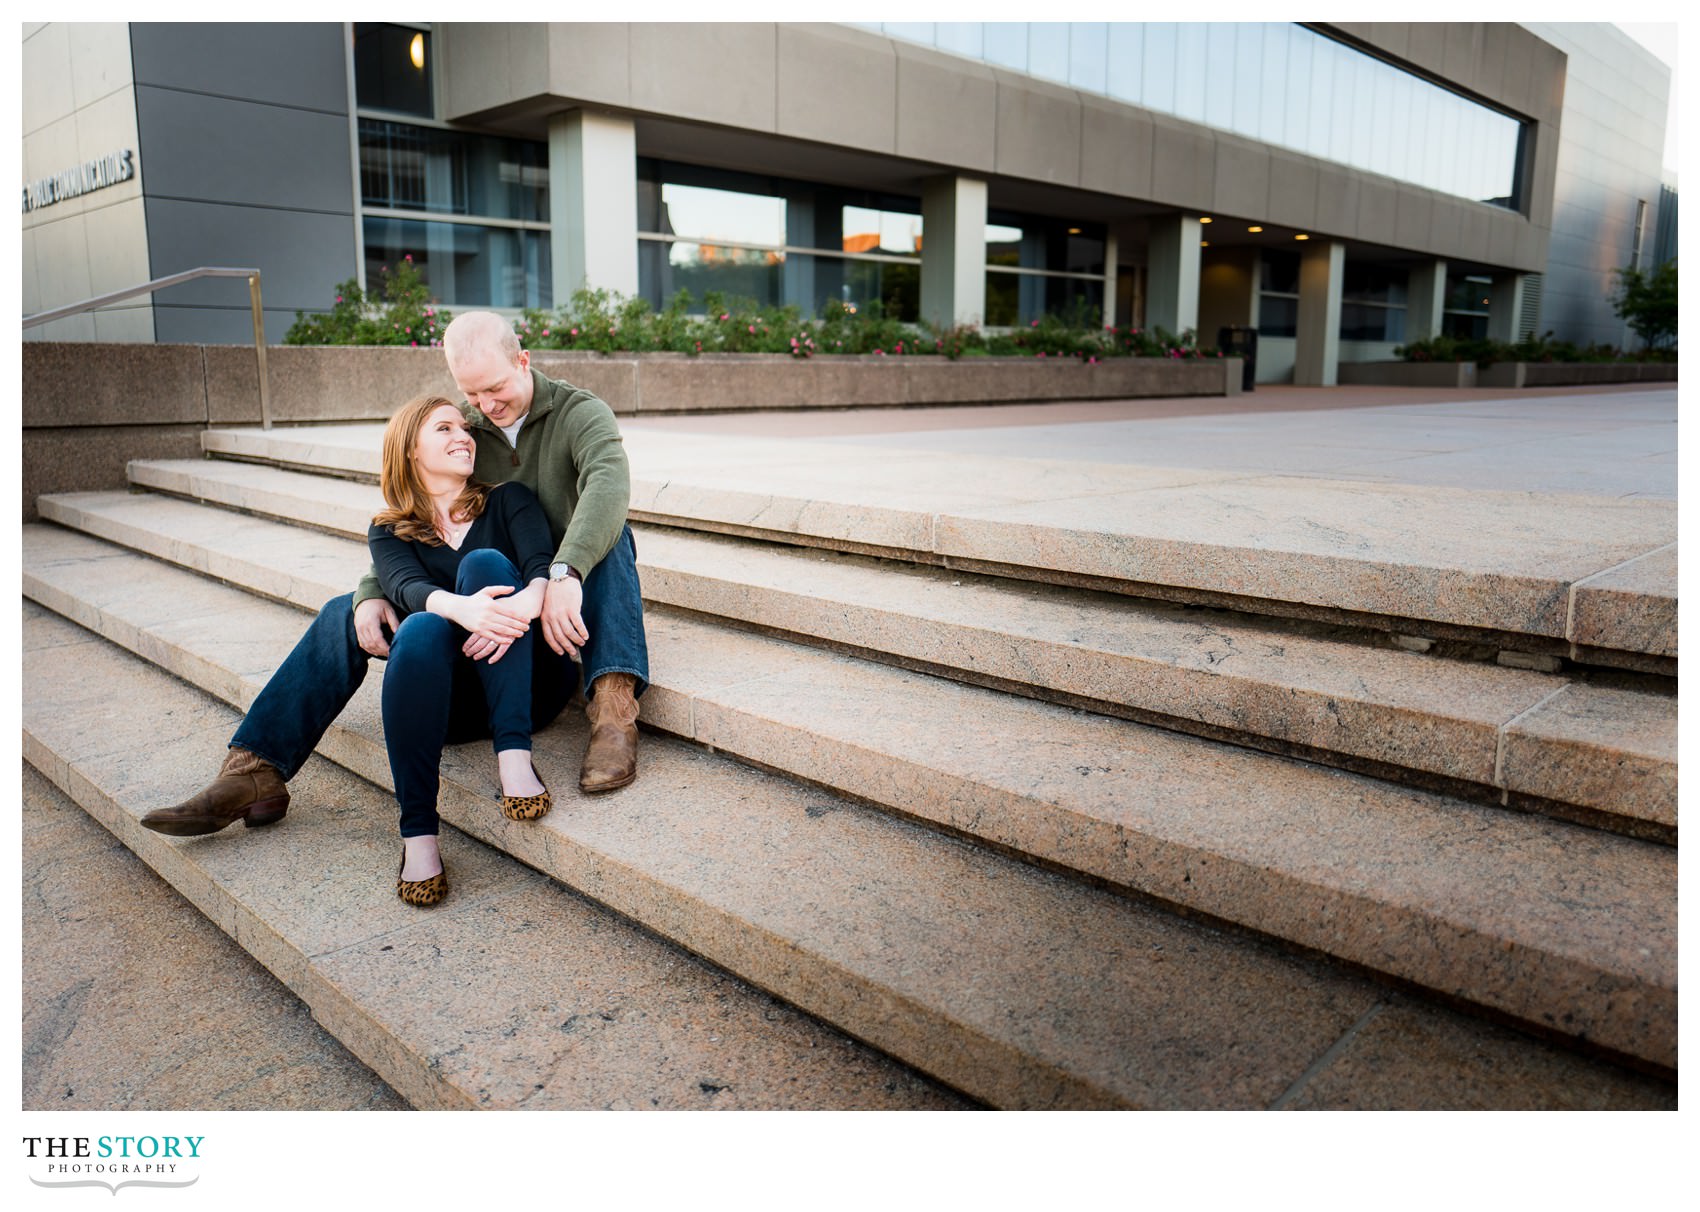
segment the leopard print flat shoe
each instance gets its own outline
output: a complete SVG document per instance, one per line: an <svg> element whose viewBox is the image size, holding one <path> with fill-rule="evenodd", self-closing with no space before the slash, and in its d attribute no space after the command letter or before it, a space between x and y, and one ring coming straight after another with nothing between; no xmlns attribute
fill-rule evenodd
<svg viewBox="0 0 1700 1212"><path fill-rule="evenodd" d="M515 821L535 820L547 814L552 806L551 796L547 790L537 795L518 797L502 796L500 800L502 812L509 819Z"/></svg>
<svg viewBox="0 0 1700 1212"><path fill-rule="evenodd" d="M408 904L420 907L431 907L441 902L447 896L448 886L445 863L443 869L425 880L409 881L400 878L400 873L405 867L405 848L397 876L396 890L398 897Z"/></svg>
<svg viewBox="0 0 1700 1212"><path fill-rule="evenodd" d="M551 796L545 784L541 794L525 796L500 796L500 803L503 814L508 820L519 821L537 820L551 811L552 803ZM531 771L541 785L542 781L533 767Z"/></svg>

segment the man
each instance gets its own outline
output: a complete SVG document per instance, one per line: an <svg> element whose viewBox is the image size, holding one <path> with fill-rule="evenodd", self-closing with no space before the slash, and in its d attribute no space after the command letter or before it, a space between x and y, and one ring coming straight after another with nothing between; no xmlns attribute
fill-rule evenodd
<svg viewBox="0 0 1700 1212"><path fill-rule="evenodd" d="M533 371L509 323L494 313L476 311L457 316L444 332L444 351L476 444L475 478L492 484L517 479L538 494L558 545L540 618L544 639L555 654L580 658L592 732L580 775L580 790L594 794L624 787L635 779L638 699L648 685L648 663L633 537L625 521L630 491L629 469L614 415L602 399ZM142 825L175 836L217 832L240 819L248 826L269 824L283 817L289 799L286 785L363 681L370 657L387 657L398 614L369 571L354 594L331 599L266 685L233 737L224 765L215 780L184 803L147 813ZM471 635L462 651L474 659L486 659L497 651L494 641Z"/></svg>

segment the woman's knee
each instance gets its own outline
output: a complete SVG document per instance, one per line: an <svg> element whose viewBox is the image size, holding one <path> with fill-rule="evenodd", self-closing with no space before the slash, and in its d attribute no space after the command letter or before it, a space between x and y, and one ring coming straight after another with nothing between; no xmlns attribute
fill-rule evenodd
<svg viewBox="0 0 1700 1212"><path fill-rule="evenodd" d="M453 623L444 617L426 612L417 612L403 619L391 643L391 663L429 653L447 652L451 656L458 648Z"/></svg>
<svg viewBox="0 0 1700 1212"><path fill-rule="evenodd" d="M520 573L510 559L500 551L494 549L480 548L467 553L461 560L457 574L456 591L464 595L492 585L509 585L517 591L521 587L519 583Z"/></svg>

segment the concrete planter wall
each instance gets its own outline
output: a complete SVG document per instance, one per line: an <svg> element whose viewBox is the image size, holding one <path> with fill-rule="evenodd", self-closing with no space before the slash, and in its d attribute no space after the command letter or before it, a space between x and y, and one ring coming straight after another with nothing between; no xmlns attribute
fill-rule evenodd
<svg viewBox="0 0 1700 1212"><path fill-rule="evenodd" d="M1240 359L1113 359L1090 366L1077 359L1048 359L824 356L803 361L782 355L578 355L543 352L533 358L544 373L593 391L620 414L866 406L908 406L1239 394ZM200 430L208 425L257 424L260 418L255 351L243 346L27 342L23 344L24 517L32 520L37 493L124 486L124 465L129 458L196 457ZM276 347L267 348L272 421L283 424L386 419L402 401L430 391L459 399L440 350L386 347Z"/></svg>
<svg viewBox="0 0 1700 1212"><path fill-rule="evenodd" d="M1645 382L1676 382L1677 363L1498 363L1482 369L1469 362L1385 362L1340 363L1337 381L1343 385L1405 386L1414 387L1481 387L1514 388Z"/></svg>
<svg viewBox="0 0 1700 1212"><path fill-rule="evenodd" d="M1336 381L1341 385L1398 386L1436 388L1462 388L1478 386L1477 365L1472 362L1421 362L1387 361L1388 362L1339 363Z"/></svg>
<svg viewBox="0 0 1700 1212"><path fill-rule="evenodd" d="M1677 380L1677 363L1548 363L1500 363L1482 370L1478 374L1478 385L1497 387L1542 387L1637 382L1673 382Z"/></svg>

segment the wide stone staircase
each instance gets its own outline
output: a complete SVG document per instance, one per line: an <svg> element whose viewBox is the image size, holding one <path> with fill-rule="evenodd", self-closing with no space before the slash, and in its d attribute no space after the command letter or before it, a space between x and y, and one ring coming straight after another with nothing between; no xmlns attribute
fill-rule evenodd
<svg viewBox="0 0 1700 1212"><path fill-rule="evenodd" d="M652 674L638 782L597 799L571 791L585 732L575 709L537 737L537 763L558 804L541 823L505 821L486 745L449 750L440 805L454 893L427 915L393 898L394 807L376 700L382 662L292 786L292 812L278 827L173 841L138 828L140 814L190 793L213 772L233 725L323 601L350 588L367 563L363 534L376 507L377 426L207 431L204 460L131 463L132 491L46 495L24 533L24 755L287 983L352 1051L418 1107L1670 1107L1676 1102L1676 652L1673 517L1645 501L1547 519L1551 532L1595 541L1584 567L1573 543L1528 541L1491 569L1458 557L1394 564L1330 536L1314 540L1254 486L1144 470L1101 483L1073 468L1087 512L1009 500L1012 482L1063 474L1032 459L988 464L985 499L934 499L902 455L849 472L809 445L628 432ZM1123 519L1116 494L1170 492L1162 476L1238 510L1235 534L1158 509ZM1355 526L1373 535L1385 508L1418 533L1440 501L1357 486Z"/></svg>

